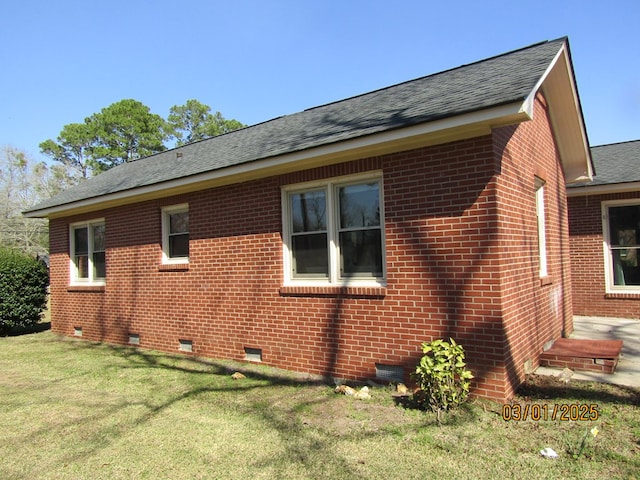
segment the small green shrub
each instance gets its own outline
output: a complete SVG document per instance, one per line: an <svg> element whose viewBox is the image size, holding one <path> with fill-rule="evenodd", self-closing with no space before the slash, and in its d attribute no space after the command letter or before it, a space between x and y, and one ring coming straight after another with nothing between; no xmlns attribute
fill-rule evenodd
<svg viewBox="0 0 640 480"><path fill-rule="evenodd" d="M440 413L463 403L468 397L470 386L470 381L473 377L470 371L465 369L465 357L463 347L459 345L451 338L449 342L439 339L422 344L422 350L424 354L412 375L420 390L414 394L414 402L422 408L429 409L438 413L438 419Z"/></svg>
<svg viewBox="0 0 640 480"><path fill-rule="evenodd" d="M16 251L0 247L0 334L4 334L15 328L27 328L36 324L40 321L43 310L46 305L48 278L48 271L45 265L35 259Z"/></svg>

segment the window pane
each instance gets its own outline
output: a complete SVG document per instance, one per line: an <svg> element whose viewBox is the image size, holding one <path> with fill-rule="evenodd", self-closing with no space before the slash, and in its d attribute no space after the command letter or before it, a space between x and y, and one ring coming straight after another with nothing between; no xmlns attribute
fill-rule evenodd
<svg viewBox="0 0 640 480"><path fill-rule="evenodd" d="M356 276L367 276L382 277L383 273L382 256L381 232L378 228L374 230L366 230L343 232L339 233L339 238L341 257L341 272L343 277Z"/></svg>
<svg viewBox="0 0 640 480"><path fill-rule="evenodd" d="M612 246L627 246L640 245L640 205L633 206L609 207L610 240Z"/></svg>
<svg viewBox="0 0 640 480"><path fill-rule="evenodd" d="M93 227L93 251L105 251L105 225L97 225Z"/></svg>
<svg viewBox="0 0 640 480"><path fill-rule="evenodd" d="M170 223L170 233L184 233L188 232L188 212L182 212L178 213L174 213L169 215Z"/></svg>
<svg viewBox="0 0 640 480"><path fill-rule="evenodd" d="M340 214L340 229L377 226L380 226L379 189L379 184L376 182L369 184L363 184L346 186L338 189Z"/></svg>
<svg viewBox="0 0 640 480"><path fill-rule="evenodd" d="M99 278L106 278L106 271L105 252L103 251L101 252L97 252L93 254L93 259L94 279Z"/></svg>
<svg viewBox="0 0 640 480"><path fill-rule="evenodd" d="M329 272L328 265L328 256L327 235L324 233L318 234L300 235L292 237L293 272L294 276L318 276L327 277Z"/></svg>
<svg viewBox="0 0 640 480"><path fill-rule="evenodd" d="M189 257L189 234L181 234L179 235L173 235L169 237L169 255L171 258L184 257Z"/></svg>
<svg viewBox="0 0 640 480"><path fill-rule="evenodd" d="M81 228L74 228L74 241L75 255L86 254L88 253L88 230L85 226Z"/></svg>
<svg viewBox="0 0 640 480"><path fill-rule="evenodd" d="M616 249L612 250L612 255L614 279L614 285L619 286L633 286L640 285L640 269L638 259L638 254L640 249L630 248L632 249Z"/></svg>
<svg viewBox="0 0 640 480"><path fill-rule="evenodd" d="M75 263L77 270L77 278L88 278L88 255L77 255L75 258Z"/></svg>
<svg viewBox="0 0 640 480"><path fill-rule="evenodd" d="M322 231L326 230L326 200L324 191L310 192L291 194L291 202L293 229L293 233L306 232Z"/></svg>

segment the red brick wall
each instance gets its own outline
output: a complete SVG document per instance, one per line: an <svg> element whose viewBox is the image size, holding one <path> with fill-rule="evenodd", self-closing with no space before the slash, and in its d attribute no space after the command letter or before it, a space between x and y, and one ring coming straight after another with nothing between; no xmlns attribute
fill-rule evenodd
<svg viewBox="0 0 640 480"><path fill-rule="evenodd" d="M97 212L86 216L51 220L52 321L54 332L72 336L75 326L83 328L83 338L125 344L129 333L140 334L140 346L177 353L179 339L193 340L194 355L243 360L245 347L262 349L264 363L314 374L361 380L374 377L376 363L405 366L407 374L419 359L421 342L451 336L465 347L477 394L498 400L508 399L521 379L524 360L535 357L550 335L560 335L558 316L570 314L563 287L568 271L562 270L559 251L564 234L550 235L550 268L554 282L542 287L531 259L536 245L533 179L534 164L541 162L547 166L550 195L548 231L559 228L562 216L553 212L562 202L557 171L545 115L528 125L502 129L490 136L346 163ZM316 289L283 288L280 188L286 184L371 171L383 171L387 278L387 288ZM107 286L100 292L69 291L68 223L103 216L106 222L107 260ZM189 202L190 228L190 263L186 271L161 268L161 206ZM531 130L542 134L547 143L537 148L527 136ZM515 205L518 218L512 218L510 207ZM535 162L527 156L538 153ZM505 326L512 338L505 338Z"/></svg>
<svg viewBox="0 0 640 480"><path fill-rule="evenodd" d="M612 200L640 198L640 192L632 193L571 197L568 202L571 249L571 260L573 283L573 308L576 315L598 316L640 319L640 294L607 294L606 289L603 242L602 209L601 205L603 201Z"/></svg>
<svg viewBox="0 0 640 480"><path fill-rule="evenodd" d="M498 262L501 268L502 312L506 333L505 356L507 364L507 388L517 385L524 379L526 364L533 368L538 366L538 356L547 342L569 333L573 330L573 315L571 307L571 280L565 182L544 98L539 95L534 106L534 121L525 123L517 127L504 127L494 132L497 156L502 158L497 190L500 241L496 248L499 253ZM536 176L544 181L546 241L548 276L541 280L538 250L535 187Z"/></svg>

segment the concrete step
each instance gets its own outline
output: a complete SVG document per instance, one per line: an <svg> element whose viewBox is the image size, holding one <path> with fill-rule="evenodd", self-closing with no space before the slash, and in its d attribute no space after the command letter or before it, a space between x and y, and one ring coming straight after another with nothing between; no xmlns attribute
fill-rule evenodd
<svg viewBox="0 0 640 480"><path fill-rule="evenodd" d="M623 345L623 340L600 340L565 338L560 338L554 342L552 346L540 355L540 365L545 367L568 368L572 370L583 371L598 372L611 374L615 371Z"/></svg>

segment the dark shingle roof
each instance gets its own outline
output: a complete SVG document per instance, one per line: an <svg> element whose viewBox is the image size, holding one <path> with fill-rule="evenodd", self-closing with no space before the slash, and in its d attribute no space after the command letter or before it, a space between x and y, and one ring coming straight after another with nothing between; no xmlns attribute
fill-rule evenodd
<svg viewBox="0 0 640 480"><path fill-rule="evenodd" d="M582 185L575 185L578 187L615 184L633 182L640 182L640 140L626 142L592 147L591 152L595 170L595 175L593 181Z"/></svg>
<svg viewBox="0 0 640 480"><path fill-rule="evenodd" d="M458 115L523 100L529 96L567 39L545 42L467 65L279 118L179 148L182 155L178 160L175 149L116 167L33 207L31 212L65 205L80 201L148 186L259 160Z"/></svg>

